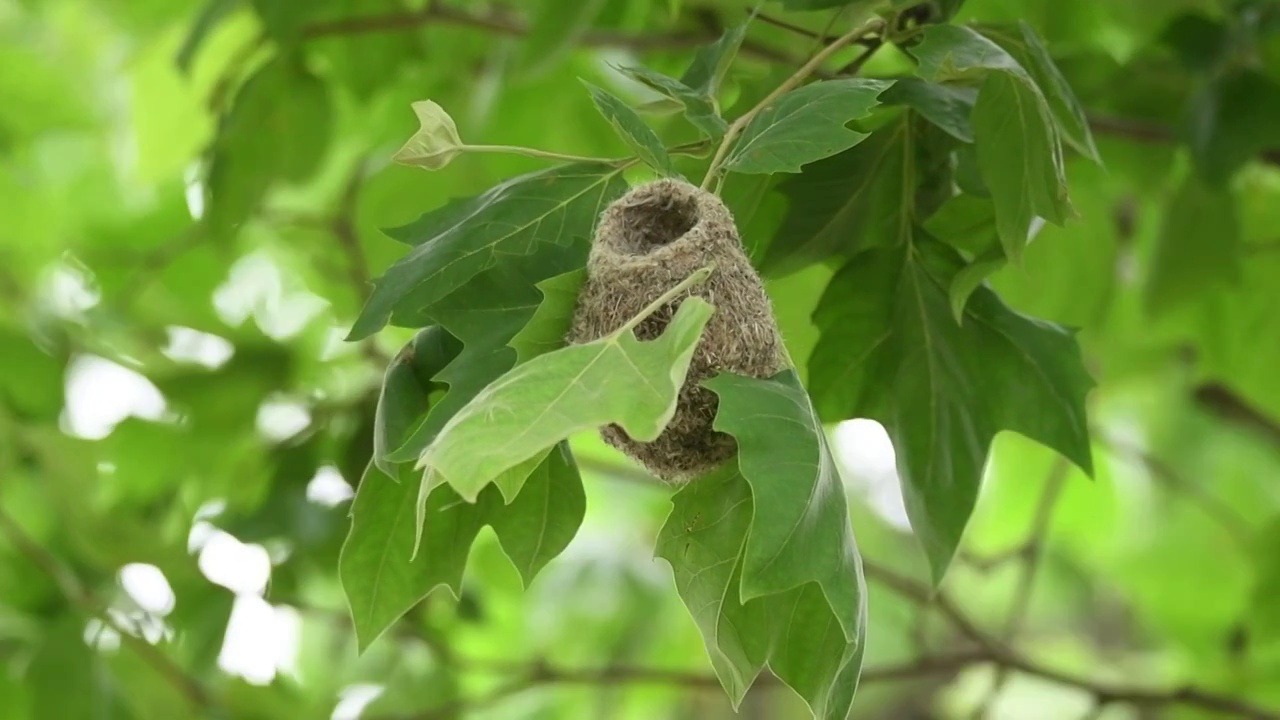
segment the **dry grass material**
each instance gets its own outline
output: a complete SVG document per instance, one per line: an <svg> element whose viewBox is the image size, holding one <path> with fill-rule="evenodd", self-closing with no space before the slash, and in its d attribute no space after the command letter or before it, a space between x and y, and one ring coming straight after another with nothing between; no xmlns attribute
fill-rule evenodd
<svg viewBox="0 0 1280 720"><path fill-rule="evenodd" d="M716 308L694 353L675 414L663 433L651 443L637 442L614 424L601 429L602 438L668 482L681 483L708 472L734 456L737 447L733 437L712 429L719 398L699 384L720 371L761 378L773 376L783 365L782 343L769 299L743 248L731 213L718 197L681 180L664 179L636 187L606 208L598 224L587 268L588 276L579 298L568 342L580 343L592 341L618 329L661 295L699 269L714 263L715 268L708 280L677 297L640 324L634 332L640 340L653 340L663 332L683 298L697 294Z"/></svg>

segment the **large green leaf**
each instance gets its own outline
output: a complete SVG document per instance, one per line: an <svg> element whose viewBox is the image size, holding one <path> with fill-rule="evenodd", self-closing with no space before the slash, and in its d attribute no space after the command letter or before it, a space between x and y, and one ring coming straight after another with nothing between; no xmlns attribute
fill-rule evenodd
<svg viewBox="0 0 1280 720"><path fill-rule="evenodd" d="M967 86L938 84L915 78L901 78L879 97L885 105L904 105L908 106L949 134L962 142L972 143L974 139L970 118L977 95L976 89Z"/></svg>
<svg viewBox="0 0 1280 720"><path fill-rule="evenodd" d="M722 373L703 383L720 398L714 428L733 435L739 445L738 468L751 487L755 507L743 559L741 596L745 600L789 590L809 582L818 582L847 642L860 645L864 633L862 613L865 602L865 589L858 552L851 529L842 484L827 446L821 425L795 370L786 370L769 379L757 379Z"/></svg>
<svg viewBox="0 0 1280 720"><path fill-rule="evenodd" d="M297 182L305 180L319 167L327 149L332 131L332 111L328 90L322 81L310 73L296 57L282 54L257 71L238 92L231 110L223 120L212 152L207 181L209 201L206 219L216 231L225 232L235 229L255 211L269 189L280 181Z"/></svg>
<svg viewBox="0 0 1280 720"><path fill-rule="evenodd" d="M576 533L585 513L585 498L579 474L566 445L557 446L529 475L519 496L507 503L496 487L485 488L473 502L464 502L448 485L434 488L427 499L417 555L410 559L415 545L414 500L418 493L417 474L406 465L398 466L394 480L370 464L351 510L352 527L339 559L339 575L347 597L360 648L365 649L394 622L436 587L444 584L457 596L471 546L482 526L491 526L526 586L548 562L562 552Z"/></svg>
<svg viewBox="0 0 1280 720"><path fill-rule="evenodd" d="M517 350L511 342L533 319L541 305L538 283L584 266L589 245L580 239L567 245L544 245L533 254L511 258L482 273L420 314L416 312L392 318L409 325L437 324L462 343L462 351L428 377L435 384L447 386L448 390L397 444L387 446L386 458L393 463L415 461L448 420L488 384L512 368L517 363ZM549 324L564 323L563 314L548 309L537 327L529 329L531 333L538 332ZM563 309L564 296L557 296L557 308Z"/></svg>
<svg viewBox="0 0 1280 720"><path fill-rule="evenodd" d="M588 90L597 109L609 122L615 131L643 162L667 176L673 174L670 157L660 138L656 134L635 111L613 95L590 83L582 81Z"/></svg>
<svg viewBox="0 0 1280 720"><path fill-rule="evenodd" d="M826 720L843 720L849 711L858 681L865 645L845 641L839 619L832 612L830 602L816 583L811 582L784 592L743 600L741 591L743 558L750 534L754 507L752 486L734 469L725 468L685 486L673 498L673 508L657 538L656 555L670 562L679 594L700 630L712 664L735 709L765 665L806 700L816 717ZM861 618L865 605L856 609Z"/></svg>
<svg viewBox="0 0 1280 720"><path fill-rule="evenodd" d="M551 277L536 284L544 298L528 322L508 343L517 352L517 362L524 362L534 357L563 347L569 334L578 296L586 278L586 269L579 269Z"/></svg>
<svg viewBox="0 0 1280 720"><path fill-rule="evenodd" d="M1229 189L1213 189L1197 176L1190 176L1169 200L1152 259L1144 297L1147 308L1153 312L1163 312L1192 303L1217 286L1240 281L1241 229L1234 196Z"/></svg>
<svg viewBox="0 0 1280 720"><path fill-rule="evenodd" d="M713 99L705 94L697 91L678 80L644 67L619 67L620 72L662 94L679 104L689 122L712 139L720 139L727 129L727 124L717 111Z"/></svg>
<svg viewBox="0 0 1280 720"><path fill-rule="evenodd" d="M422 313L504 257L530 255L544 242L567 247L575 238L589 238L596 219L605 205L626 190L618 167L604 164L571 164L514 177L477 196L445 206L423 216L413 223L388 232L415 248L389 268L375 284L374 290L347 338L351 341L369 336L392 320L394 312Z"/></svg>
<svg viewBox="0 0 1280 720"><path fill-rule="evenodd" d="M762 108L747 124L727 157L725 168L734 172L753 173L800 172L803 165L831 156L855 145L866 138L867 134L848 129L846 125L851 121L866 116L879 102L877 98L892 82L850 78L817 82L786 93Z"/></svg>
<svg viewBox="0 0 1280 720"><path fill-rule="evenodd" d="M426 468L424 484L434 476L448 482L470 503L488 483L575 433L615 423L640 442L656 439L674 414L677 397L694 350L713 308L699 297L686 298L659 339L642 343L632 332L634 325L652 312L646 312L618 330L593 342L574 345L540 356L509 371L489 385L450 419L422 454L418 466ZM706 274L700 270L691 280L701 279Z"/></svg>
<svg viewBox="0 0 1280 720"><path fill-rule="evenodd" d="M1018 261L1027 242L1032 219L1037 216L1061 226L1074 212L1068 197L1060 149L1043 100L1029 79L1018 73L995 72L989 75L982 85L972 116L976 141L978 167L995 206L998 233L1002 246L1011 260Z"/></svg>
<svg viewBox="0 0 1280 720"><path fill-rule="evenodd" d="M1013 430L1057 450L1085 470L1092 473L1084 399L1093 383L1084 367L1073 332L1010 311L987 287L974 291L958 325L952 314L947 290L963 264L955 251L918 230L916 239L900 246L874 249L857 256L835 275L813 316L822 333L810 360L810 383L817 408L828 421L858 416L875 419L885 426L895 447L909 517L930 561L935 580L941 580L953 556L977 498L982 472L993 437L1002 430Z"/></svg>
<svg viewBox="0 0 1280 720"><path fill-rule="evenodd" d="M699 48L686 71L679 79L681 83L706 97L714 100L720 88L721 84L741 45L746 33L746 23L741 23L727 28L715 42Z"/></svg>
<svg viewBox="0 0 1280 720"><path fill-rule="evenodd" d="M929 26L923 32L923 39L908 50L919 62L917 72L920 77L935 82L957 79L971 80L982 76L992 69L1015 73L1026 74L1024 69L1011 55L998 45L971 28L961 26L941 24Z"/></svg>
<svg viewBox="0 0 1280 720"><path fill-rule="evenodd" d="M983 33L1011 54L1033 79L1047 102L1054 122L1063 140L1083 155L1096 162L1101 162L1084 109L1064 76L1053 60L1048 50L1029 24L1021 20L1014 30L1006 31L1002 28L984 28Z"/></svg>
<svg viewBox="0 0 1280 720"><path fill-rule="evenodd" d="M387 458L388 454L407 440L430 406L430 394L435 390L444 390L443 384L434 382L433 378L453 361L463 349L461 342L442 327L433 325L419 332L390 363L385 373L375 413L373 441L373 461L382 472L392 476L395 472L393 465Z"/></svg>

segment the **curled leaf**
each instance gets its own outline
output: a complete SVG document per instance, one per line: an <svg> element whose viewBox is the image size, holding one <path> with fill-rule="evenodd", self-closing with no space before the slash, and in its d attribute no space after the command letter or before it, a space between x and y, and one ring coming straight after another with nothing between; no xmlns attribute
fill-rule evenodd
<svg viewBox="0 0 1280 720"><path fill-rule="evenodd" d="M391 157L395 161L402 164L424 168L428 170L437 170L444 167L463 151L463 144L460 138L454 121L442 107L433 101L424 100L412 103L411 107L418 119L421 128Z"/></svg>

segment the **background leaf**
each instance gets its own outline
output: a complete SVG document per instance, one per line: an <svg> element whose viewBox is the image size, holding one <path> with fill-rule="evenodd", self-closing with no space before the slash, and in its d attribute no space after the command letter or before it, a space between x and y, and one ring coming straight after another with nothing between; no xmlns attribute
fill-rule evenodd
<svg viewBox="0 0 1280 720"><path fill-rule="evenodd" d="M582 81L587 88L597 109L613 127L616 132L642 161L667 176L673 173L670 158L661 140L653 130L647 126L638 114L616 97L589 83Z"/></svg>

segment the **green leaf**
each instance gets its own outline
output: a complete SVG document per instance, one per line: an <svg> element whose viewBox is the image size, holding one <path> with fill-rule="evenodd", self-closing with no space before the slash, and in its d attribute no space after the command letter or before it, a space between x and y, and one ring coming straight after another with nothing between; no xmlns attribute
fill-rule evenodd
<svg viewBox="0 0 1280 720"><path fill-rule="evenodd" d="M684 114L691 124L712 139L717 140L722 137L727 129L727 124L717 111L713 99L689 87L680 81L644 67L619 67L619 71L676 102L683 108Z"/></svg>
<svg viewBox="0 0 1280 720"><path fill-rule="evenodd" d="M671 176L674 172L671 165L671 160L661 140L653 130L649 128L638 114L615 96L584 80L582 82L587 88L597 109L609 122L615 131L643 162L667 176Z"/></svg>
<svg viewBox="0 0 1280 720"><path fill-rule="evenodd" d="M964 323L964 309L969 299L986 278L1006 265L1008 261L1001 247L994 243L989 249L976 257L956 273L950 284L949 296L952 313L958 323Z"/></svg>
<svg viewBox="0 0 1280 720"><path fill-rule="evenodd" d="M1074 334L1058 326L1024 317L1007 308L991 290L981 287L972 294L959 325L952 316L948 291L963 263L952 249L919 231L913 242L862 252L835 275L815 312L813 321L823 333L810 359L810 386L819 412L828 420L856 417L873 418L885 426L895 448L909 518L930 562L935 582L944 576L974 506L989 447L996 433L1009 429L1053 448L1092 474L1084 398L1093 384L1084 367Z"/></svg>
<svg viewBox="0 0 1280 720"><path fill-rule="evenodd" d="M396 319L408 325L438 324L463 343L462 351L431 377L432 382L446 385L448 390L413 429L410 436L386 455L391 462L415 461L448 420L486 386L516 364L518 353L510 341L531 322L540 305L538 283L570 270L583 268L589 247L584 239L566 246L544 245L531 255L511 258L473 278L469 283L430 307Z"/></svg>
<svg viewBox="0 0 1280 720"><path fill-rule="evenodd" d="M1056 128L1064 141L1083 155L1097 163L1101 161L1086 114L1075 93L1053 60L1048 50L1030 25L1023 21L1018 21L1016 37L994 29L984 29L984 34L1009 52L1030 75L1046 101Z"/></svg>
<svg viewBox="0 0 1280 720"><path fill-rule="evenodd" d="M726 468L688 484L672 498L673 508L658 536L656 554L671 563L677 590L700 630L712 664L735 709L765 664L808 703L815 716L824 720L843 720L849 712L860 674L864 644L844 642L838 620L818 584L810 582L790 590L742 601L741 586L744 550L749 540L754 506L752 486L735 470ZM865 604L857 608L860 618L864 616Z"/></svg>
<svg viewBox="0 0 1280 720"><path fill-rule="evenodd" d="M348 600L360 650L366 649L392 624L436 587L444 584L457 596L472 543L482 526L491 526L526 587L548 562L562 552L575 535L585 513L585 498L580 477L566 445L560 444L527 478L522 492L508 504L496 487L484 488L474 503L463 501L449 486L437 486L427 499L421 542L416 558L409 560L415 542L414 501L418 491L415 472L401 465L394 480L371 465L362 480L352 508L352 527L339 559L339 575Z"/></svg>
<svg viewBox="0 0 1280 720"><path fill-rule="evenodd" d="M1189 122L1189 140L1193 159L1200 174L1211 186L1220 187L1226 184L1237 170L1263 150L1280 146L1280 126L1274 119L1280 116L1280 83L1253 69L1229 69L1213 78L1192 98Z"/></svg>
<svg viewBox="0 0 1280 720"><path fill-rule="evenodd" d="M705 97L714 98L717 94L724 77L733 61L745 36L746 22L725 29L722 35L714 43L698 48L690 65L680 78L680 82Z"/></svg>
<svg viewBox="0 0 1280 720"><path fill-rule="evenodd" d="M982 85L972 118L976 138L978 168L994 202L999 239L1011 261L1018 262L1027 242L1032 219L1037 216L1061 226L1074 211L1068 198L1060 150L1042 98L1027 78L1015 73L996 72L989 75Z"/></svg>
<svg viewBox="0 0 1280 720"><path fill-rule="evenodd" d="M395 475L393 464L387 459L389 452L405 443L430 407L431 392L445 389L443 384L433 382L434 377L448 366L463 350L461 342L442 327L430 326L417 334L390 363L385 373L375 413L373 441L373 463L386 475Z"/></svg>
<svg viewBox="0 0 1280 720"><path fill-rule="evenodd" d="M1229 189L1213 189L1195 176L1186 179L1176 194L1169 200L1151 261L1150 274L1145 287L1144 300L1149 313L1164 313L1195 302L1208 290L1238 282L1241 277L1241 226L1234 196Z"/></svg>
<svg viewBox="0 0 1280 720"><path fill-rule="evenodd" d="M952 197L924 222L923 227L931 235L959 249L975 254L983 253L993 244L997 244L994 206L990 199L961 193Z"/></svg>
<svg viewBox="0 0 1280 720"><path fill-rule="evenodd" d="M786 370L767 380L722 373L702 384L717 394L719 405L714 427L737 439L739 472L750 484L755 508L742 561L742 599L747 600L792 589L812 581L819 584L848 644L862 644L864 637L862 610L866 600L859 555L850 526L843 486L827 445L822 427L795 370Z"/></svg>
<svg viewBox="0 0 1280 720"><path fill-rule="evenodd" d="M616 423L637 441L655 440L675 412L677 397L694 350L713 308L697 296L684 300L660 338L645 343L634 337L631 323L598 340L557 350L516 367L489 385L449 421L423 453L418 464L449 482L469 503L496 477L575 433Z"/></svg>
<svg viewBox="0 0 1280 720"><path fill-rule="evenodd" d="M240 0L206 0L186 36L176 57L176 64L183 73L189 73L193 61L204 41L217 26L229 15L239 7Z"/></svg>
<svg viewBox="0 0 1280 720"><path fill-rule="evenodd" d="M378 331L389 322L397 308L417 310L429 307L505 257L533 254L539 244L569 245L573 238L589 238L596 219L606 205L626 190L619 168L604 164L570 164L514 177L477 196L453 203L423 216L413 223L387 232L393 236L416 247L393 265L375 283L374 290L346 339L359 340Z"/></svg>
<svg viewBox="0 0 1280 720"><path fill-rule="evenodd" d="M1260 644L1272 642L1280 640L1280 605L1274 601L1280 591L1280 559L1273 550L1280 545L1280 518L1272 518L1256 534L1254 558L1257 565L1249 615L1250 627Z"/></svg>
<svg viewBox="0 0 1280 720"><path fill-rule="evenodd" d="M729 154L725 164L726 169L742 173L800 172L803 165L828 157L856 145L869 135L848 129L846 123L864 117L879 103L877 97L891 85L890 81L850 78L817 82L786 93L761 109L745 127Z"/></svg>
<svg viewBox="0 0 1280 720"><path fill-rule="evenodd" d="M209 207L206 219L219 233L235 229L253 213L269 189L279 181L300 182L307 179L316 171L325 155L332 133L332 112L328 90L322 81L308 72L296 58L279 56L257 71L238 92L230 113L223 119L214 148L208 176Z"/></svg>
<svg viewBox="0 0 1280 720"><path fill-rule="evenodd" d="M909 77L898 80L880 96L880 101L887 105L907 105L953 137L963 142L972 143L974 139L970 118L977 95L977 90L971 87L939 84Z"/></svg>
<svg viewBox="0 0 1280 720"><path fill-rule="evenodd" d="M453 119L435 101L426 100L413 102L411 107L419 123L419 130L392 156L392 160L407 165L420 167L430 170L438 170L448 165L452 159L463 152L463 145Z"/></svg>
<svg viewBox="0 0 1280 720"><path fill-rule="evenodd" d="M760 267L769 276L784 276L838 253L850 256L869 246L894 237L900 227L904 203L905 159L910 149L905 139L910 127L904 122L897 122L876 131L865 141L842 153L809 165L799 176L786 176L778 190L790 201L786 214L766 252Z"/></svg>
<svg viewBox="0 0 1280 720"><path fill-rule="evenodd" d="M563 347L570 330L578 296L587 276L584 268L551 277L536 284L543 296L543 300L527 323L507 344L517 352L517 364Z"/></svg>
<svg viewBox="0 0 1280 720"><path fill-rule="evenodd" d="M320 7L320 3L297 3L290 0L248 0L258 15L264 28L273 39L286 46L298 40L305 25Z"/></svg>
<svg viewBox="0 0 1280 720"><path fill-rule="evenodd" d="M1011 55L998 45L974 30L963 26L940 24L928 26L923 32L923 40L908 50L919 62L917 73L920 77L935 83L958 79L972 80L981 77L991 70L996 70L1025 75L1025 70Z"/></svg>

